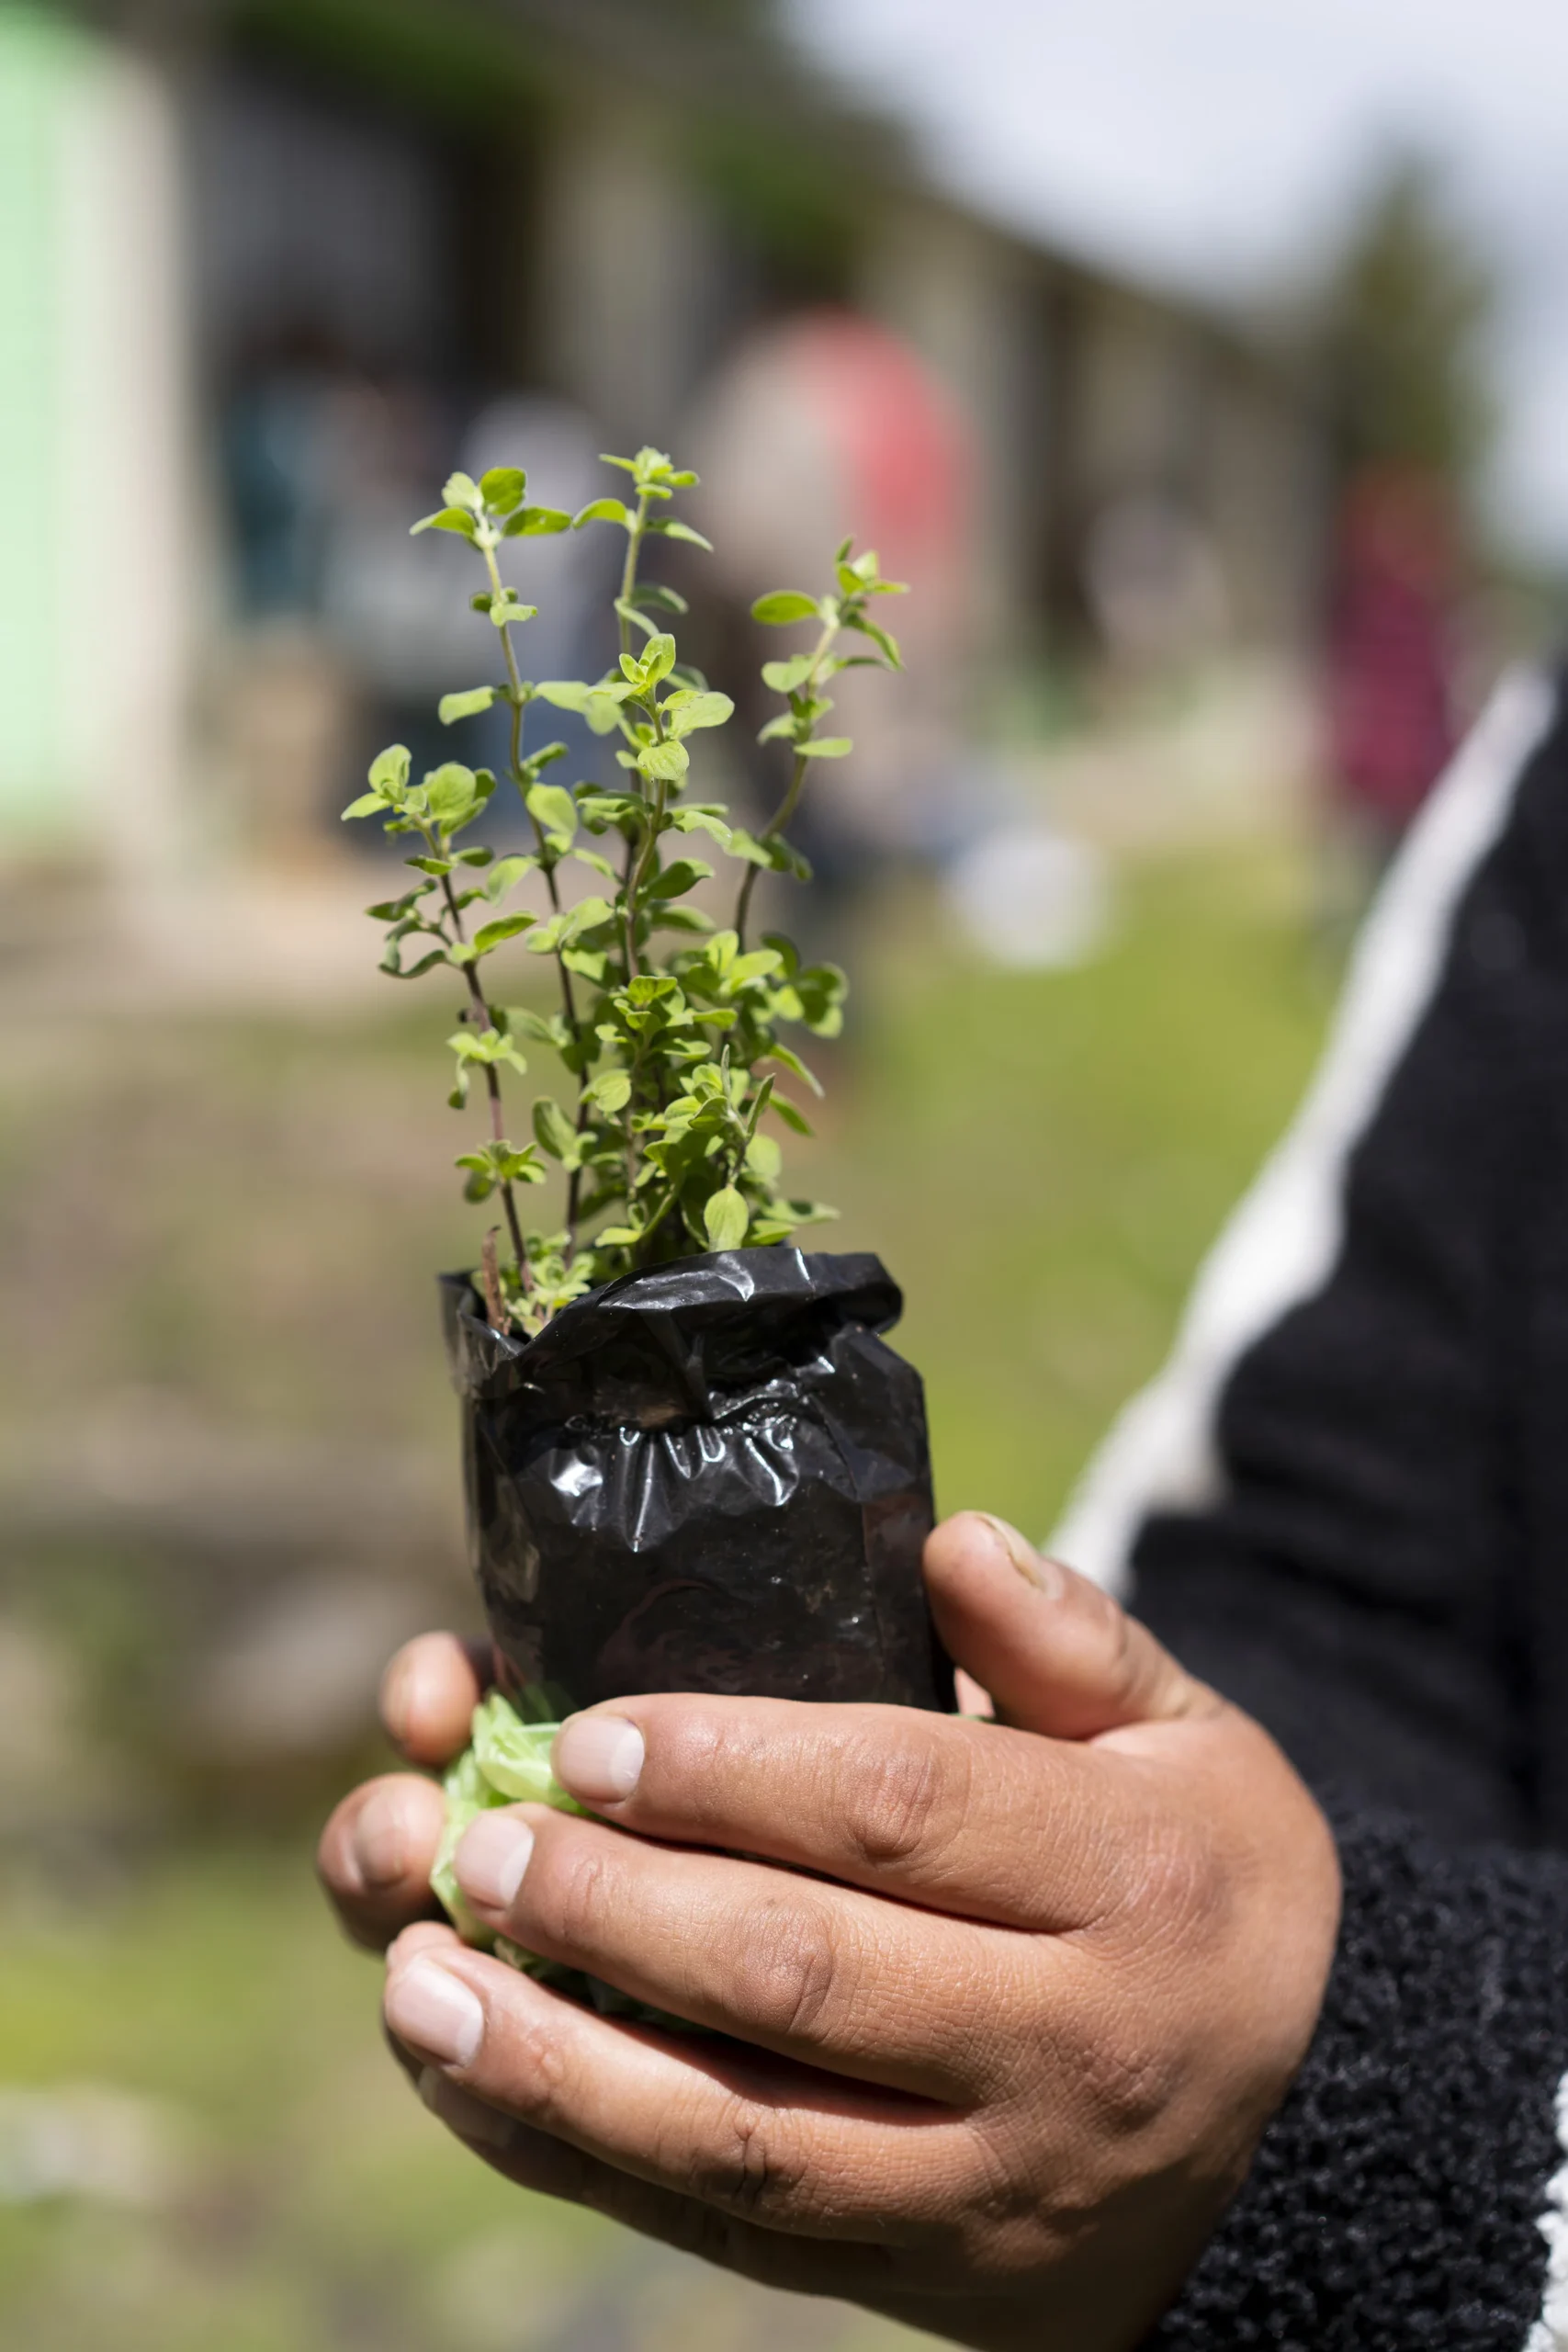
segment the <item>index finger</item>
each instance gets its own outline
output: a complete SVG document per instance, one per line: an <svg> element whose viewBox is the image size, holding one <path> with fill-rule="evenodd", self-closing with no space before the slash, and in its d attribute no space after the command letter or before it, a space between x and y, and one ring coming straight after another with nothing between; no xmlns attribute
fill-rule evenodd
<svg viewBox="0 0 1568 2352"><path fill-rule="evenodd" d="M1089 1926L1118 1903L1140 1852L1157 1843L1165 1818L1152 1773L1140 1759L1017 1730L896 1707L656 1693L573 1717L557 1737L553 1767L562 1785L609 1822L666 1841L697 1844L809 1869L848 1883L995 1924L1050 1932Z"/></svg>

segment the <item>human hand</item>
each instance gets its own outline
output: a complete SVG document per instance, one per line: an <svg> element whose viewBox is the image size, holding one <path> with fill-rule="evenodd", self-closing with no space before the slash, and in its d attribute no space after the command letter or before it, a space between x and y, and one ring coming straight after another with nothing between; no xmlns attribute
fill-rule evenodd
<svg viewBox="0 0 1568 2352"><path fill-rule="evenodd" d="M556 1771L597 1820L526 1804L481 1816L459 1848L458 1876L478 1915L517 1942L728 2037L689 2039L598 2017L423 1922L441 1802L430 1783L392 1777L346 1799L322 1838L322 1872L354 1933L391 1945L387 2026L435 2114L498 2170L772 2284L840 2297L988 2352L1128 2352L1167 2308L1238 2182L1312 2036L1337 1929L1337 1869L1328 1832L1309 1795L1260 1728L1190 1678L1116 1604L987 1518L964 1513L930 1539L927 1586L949 1652L995 1695L995 1725L898 1710L665 1694L617 1702L572 1719L557 1741ZM433 1762L462 1744L479 1678L457 1645L434 1635L393 1661L387 1713L408 1754Z"/></svg>

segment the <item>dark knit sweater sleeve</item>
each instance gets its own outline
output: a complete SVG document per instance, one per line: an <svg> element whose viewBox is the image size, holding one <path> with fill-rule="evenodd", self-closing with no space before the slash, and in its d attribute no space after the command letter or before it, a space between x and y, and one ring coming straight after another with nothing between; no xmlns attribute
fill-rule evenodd
<svg viewBox="0 0 1568 2352"><path fill-rule="evenodd" d="M1568 2245L1557 2108L1568 2055L1568 1860L1502 1849L1447 1849L1394 1815L1341 1812L1336 1822L1345 1878L1344 1929L1318 2032L1292 2093L1264 2139L1247 2180L1146 2352L1212 2352L1255 2346L1304 2352L1556 2352L1568 2343L1568 2308L1543 2320L1553 2235Z"/></svg>

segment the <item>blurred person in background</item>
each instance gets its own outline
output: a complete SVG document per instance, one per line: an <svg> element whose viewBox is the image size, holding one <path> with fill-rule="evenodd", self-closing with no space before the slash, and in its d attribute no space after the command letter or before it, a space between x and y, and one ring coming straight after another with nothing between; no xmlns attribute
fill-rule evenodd
<svg viewBox="0 0 1568 2352"><path fill-rule="evenodd" d="M853 527L859 547L877 550L885 576L918 583L918 593L889 612L908 666L895 696L847 671L834 682L834 696L855 752L834 775L834 789L807 799L802 838L828 890L850 891L878 865L945 847L962 762L963 684L971 667L975 627L973 557L975 458L966 425L930 368L887 328L844 308L818 308L764 325L742 344L710 390L693 432L723 593L737 612L748 609L759 581L813 588L823 555ZM759 774L751 791L760 807L767 793Z"/></svg>
<svg viewBox="0 0 1568 2352"><path fill-rule="evenodd" d="M1458 558L1450 506L1442 484L1415 469L1371 469L1349 485L1341 506L1328 636L1327 679L1331 769L1339 808L1372 872L1382 871L1454 751L1457 732Z"/></svg>
<svg viewBox="0 0 1568 2352"><path fill-rule="evenodd" d="M1329 876L1329 896L1356 914L1453 752L1461 727L1461 682L1472 664L1461 615L1472 557L1483 537L1474 518L1493 425L1487 336L1495 300L1491 275L1455 219L1443 171L1429 157L1397 154L1371 187L1323 300L1326 389L1337 483L1328 521L1331 539L1324 645L1325 729L1333 850L1349 850L1350 874Z"/></svg>

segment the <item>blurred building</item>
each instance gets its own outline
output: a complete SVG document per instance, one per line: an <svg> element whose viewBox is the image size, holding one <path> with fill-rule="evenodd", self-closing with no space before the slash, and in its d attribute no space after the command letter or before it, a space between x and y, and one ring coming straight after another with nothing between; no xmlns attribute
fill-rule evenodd
<svg viewBox="0 0 1568 2352"><path fill-rule="evenodd" d="M490 462L525 439L541 496L575 500L596 449L651 438L677 447L738 348L798 311L852 311L898 338L948 401L971 446L964 654L976 678L1091 629L1137 638L1151 601L1203 640L1280 652L1305 645L1316 597L1322 436L1298 369L1245 325L1113 278L975 218L927 184L890 130L845 112L746 0L107 0L79 7L0 4L0 854L65 854L133 881L259 851L286 861L310 855L365 751L393 729L423 748L435 686L460 683L487 643L464 629L461 549L410 546L405 526L452 462ZM595 582L580 565L556 619L563 666Z"/></svg>

